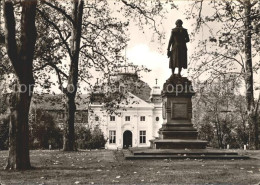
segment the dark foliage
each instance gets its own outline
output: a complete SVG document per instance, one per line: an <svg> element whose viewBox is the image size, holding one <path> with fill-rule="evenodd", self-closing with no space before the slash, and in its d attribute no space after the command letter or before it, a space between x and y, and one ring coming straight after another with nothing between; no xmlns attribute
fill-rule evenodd
<svg viewBox="0 0 260 185"><path fill-rule="evenodd" d="M48 149L50 144L52 149L62 148L62 132L61 130L56 124L53 117L49 114L39 109L30 111L32 112L31 117L29 124L30 130L30 148L33 149L37 149L41 148L44 149Z"/></svg>
<svg viewBox="0 0 260 185"><path fill-rule="evenodd" d="M104 147L106 142L106 141L102 132L98 127L94 127L96 128L93 130L90 129L85 127L86 126L76 126L76 144L77 148L84 149L99 149Z"/></svg>
<svg viewBox="0 0 260 185"><path fill-rule="evenodd" d="M9 117L2 119L0 123L0 150L7 150L8 148L8 140L9 124Z"/></svg>

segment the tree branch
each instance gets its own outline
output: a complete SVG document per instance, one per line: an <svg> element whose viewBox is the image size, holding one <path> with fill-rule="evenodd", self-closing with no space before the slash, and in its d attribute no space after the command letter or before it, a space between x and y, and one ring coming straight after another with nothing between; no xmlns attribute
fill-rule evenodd
<svg viewBox="0 0 260 185"><path fill-rule="evenodd" d="M37 8L38 13L39 12L46 22L53 26L58 33L62 41L66 48L71 59L73 58L72 55L71 50L66 40L69 38L67 37L68 38L64 38L61 32L61 31L57 25L48 19L44 13L45 12L43 12Z"/></svg>
<svg viewBox="0 0 260 185"><path fill-rule="evenodd" d="M5 25L6 33L5 38L6 42L6 46L8 55L15 69L18 68L17 57L18 59L17 46L16 40L15 35L16 35L15 30L15 23L14 10L12 1L6 1L2 4L4 4L4 8L3 6L4 12Z"/></svg>
<svg viewBox="0 0 260 185"><path fill-rule="evenodd" d="M127 6L133 9L135 9L142 15L147 19L150 19L148 20L152 21L153 26L156 32L156 33L160 33L159 32L156 27L156 23L154 19L147 15L147 12L143 10L139 7L132 3L129 3L125 0L121 0L121 2L125 4Z"/></svg>
<svg viewBox="0 0 260 185"><path fill-rule="evenodd" d="M66 11L61 8L58 7L50 3L45 0L41 0L41 2L56 10L66 17L74 26L75 23L71 16L66 13Z"/></svg>

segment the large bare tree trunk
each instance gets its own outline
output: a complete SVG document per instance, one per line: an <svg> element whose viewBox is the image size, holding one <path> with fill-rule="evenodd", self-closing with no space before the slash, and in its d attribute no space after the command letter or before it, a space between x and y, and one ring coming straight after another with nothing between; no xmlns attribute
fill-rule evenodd
<svg viewBox="0 0 260 185"><path fill-rule="evenodd" d="M245 9L245 53L246 71L246 75L245 79L246 87L246 94L247 110L249 129L249 148L253 148L254 144L255 137L254 136L254 128L257 123L254 118L254 106L255 108L254 99L253 79L252 59L252 45L251 41L252 37L251 28L252 30L251 15L251 5L250 0L246 0L244 3Z"/></svg>
<svg viewBox="0 0 260 185"><path fill-rule="evenodd" d="M27 92L23 93L19 92L22 90L23 92L23 89L20 90L16 89L19 91L12 93L10 109L11 111L9 130L9 151L8 162L6 168L7 169L28 169L32 166L30 166L29 150L29 139L28 118L29 112L31 99L31 95ZM18 86L20 86L19 83Z"/></svg>
<svg viewBox="0 0 260 185"><path fill-rule="evenodd" d="M13 5L12 1L6 0L4 4L5 32L5 41L8 55L10 59L16 75L18 80L16 84L15 93L14 91L11 100L11 104L10 108L11 112L10 126L9 133L9 151L8 160L7 164L6 169L28 169L32 166L30 165L29 148L29 137L28 118L30 106L31 99L33 91L34 81L32 69L33 68L32 63L33 62L34 50L36 39L36 33L35 20L37 0L25 1L21 2L22 7L21 18L21 30L20 47L17 46L15 32L15 21Z"/></svg>
<svg viewBox="0 0 260 185"><path fill-rule="evenodd" d="M83 0L77 0L73 1L73 15L72 17L74 21L71 42L71 64L69 74L68 83L66 91L67 100L66 104L67 113L67 117L64 129L63 151L70 151L75 150L74 143L75 143L74 122L76 108L75 99L77 90L78 80L78 65L79 61L80 45L82 29L82 28L83 6L84 2Z"/></svg>

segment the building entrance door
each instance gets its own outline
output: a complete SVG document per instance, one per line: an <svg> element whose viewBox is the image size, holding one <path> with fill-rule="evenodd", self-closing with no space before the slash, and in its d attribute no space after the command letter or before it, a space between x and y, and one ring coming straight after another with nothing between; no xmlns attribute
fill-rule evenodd
<svg viewBox="0 0 260 185"><path fill-rule="evenodd" d="M126 148L132 147L132 132L128 130L124 132L123 135L123 146L124 150Z"/></svg>

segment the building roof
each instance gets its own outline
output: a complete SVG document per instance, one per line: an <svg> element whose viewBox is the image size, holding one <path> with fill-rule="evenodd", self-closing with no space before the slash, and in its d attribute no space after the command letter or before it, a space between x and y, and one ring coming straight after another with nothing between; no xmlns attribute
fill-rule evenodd
<svg viewBox="0 0 260 185"><path fill-rule="evenodd" d="M154 108L154 104L153 103L149 103L147 102L135 95L130 92L127 92L124 99L123 100L122 99L120 103L116 102L117 105L118 103L118 108L125 109L143 109L141 108L148 109L152 109ZM101 107L105 104L90 104L91 107ZM115 101L117 100L112 100L112 102Z"/></svg>
<svg viewBox="0 0 260 185"><path fill-rule="evenodd" d="M33 108L35 107L39 109L48 110L64 110L65 106L65 96L62 94L58 94L54 95L50 94L46 94L38 95L34 94L32 101L31 107ZM89 99L90 101L89 95L85 94L80 95L76 96L76 101L75 99L77 111L78 110L86 110L88 109Z"/></svg>

